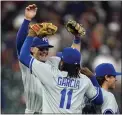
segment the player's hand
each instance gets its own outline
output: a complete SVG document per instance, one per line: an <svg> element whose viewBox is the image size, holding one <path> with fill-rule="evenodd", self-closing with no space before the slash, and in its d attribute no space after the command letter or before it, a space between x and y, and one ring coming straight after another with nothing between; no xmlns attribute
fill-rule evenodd
<svg viewBox="0 0 122 115"><path fill-rule="evenodd" d="M25 8L25 19L30 20L31 22L32 18L34 18L37 12L37 6L34 4L30 5Z"/></svg>
<svg viewBox="0 0 122 115"><path fill-rule="evenodd" d="M67 31L78 37L78 36L81 37L85 36L86 32L84 27L80 24L73 20L69 20L66 24L66 27Z"/></svg>
<svg viewBox="0 0 122 115"><path fill-rule="evenodd" d="M35 32L37 36L42 37L46 36L53 35L55 34L57 30L57 26L53 25L52 23L48 23L44 22L45 23L38 23L30 25L30 28Z"/></svg>
<svg viewBox="0 0 122 115"><path fill-rule="evenodd" d="M91 77L95 76L94 75L87 67L82 67L80 70L80 72L90 78Z"/></svg>

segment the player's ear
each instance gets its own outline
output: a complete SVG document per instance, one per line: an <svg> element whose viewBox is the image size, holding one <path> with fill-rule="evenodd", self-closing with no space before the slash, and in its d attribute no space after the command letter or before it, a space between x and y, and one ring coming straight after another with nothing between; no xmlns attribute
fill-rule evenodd
<svg viewBox="0 0 122 115"><path fill-rule="evenodd" d="M33 53L38 51L39 49L36 47L31 47L30 49L30 53L31 51Z"/></svg>
<svg viewBox="0 0 122 115"><path fill-rule="evenodd" d="M105 79L108 83L109 79L108 75L105 75Z"/></svg>
<svg viewBox="0 0 122 115"><path fill-rule="evenodd" d="M33 54L34 50L34 48L32 46L30 49L31 54Z"/></svg>

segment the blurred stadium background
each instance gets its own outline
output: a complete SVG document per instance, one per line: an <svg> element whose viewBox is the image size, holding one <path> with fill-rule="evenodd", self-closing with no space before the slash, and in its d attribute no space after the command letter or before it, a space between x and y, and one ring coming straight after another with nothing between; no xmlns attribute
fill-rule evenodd
<svg viewBox="0 0 122 115"><path fill-rule="evenodd" d="M112 1L108 2L106 1L102 2L92 1L88 2L88 1L84 2L78 1L53 1L55 2L49 1L34 1L36 2L28 1L1 1L1 23L2 27L1 32L1 47L2 45L1 54L1 79L2 89L1 91L2 113L24 113L25 105L25 101L23 93L23 85L22 81L21 74L18 63L16 49L16 36L18 29L23 21L24 15L24 11L25 7L31 4L35 3L38 7L38 11L36 16L33 20L33 22L38 22L49 21L55 24L59 27L58 33L50 38L50 43L56 46L55 47L50 55L54 55L56 51L61 51L63 48L71 45L73 36L67 32L64 26L65 22L69 19L73 19L83 24L87 31L87 35L82 41L81 47L82 57L82 65L89 67L92 71L100 63L104 62L108 62L112 63L115 67L117 71L121 71L121 41L122 37L120 31L120 14L122 14L121 2L117 1ZM115 95L121 114L122 112L122 103L121 96L122 98L121 81L121 75L117 79L117 83L116 90L112 91Z"/></svg>

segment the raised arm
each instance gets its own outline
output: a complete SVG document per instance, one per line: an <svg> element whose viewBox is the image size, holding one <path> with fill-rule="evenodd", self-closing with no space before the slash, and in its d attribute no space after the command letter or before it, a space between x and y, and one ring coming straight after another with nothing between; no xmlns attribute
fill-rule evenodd
<svg viewBox="0 0 122 115"><path fill-rule="evenodd" d="M71 46L72 48L76 48L79 52L81 51L80 47L81 49L81 37L79 36L74 36L73 42Z"/></svg>
<svg viewBox="0 0 122 115"><path fill-rule="evenodd" d="M80 47L81 43L80 45L81 39L83 39L83 37L84 37L86 33L85 29L82 25L77 22L73 20L69 20L66 25L66 27L67 31L73 34L74 36L73 42L71 46L72 48L76 48L80 53Z"/></svg>
<svg viewBox="0 0 122 115"><path fill-rule="evenodd" d="M53 76L51 72L51 66L48 64L46 64L37 60L31 56L30 52L30 48L33 41L33 37L31 36L27 36L27 37L22 47L19 58L20 62L22 63L29 68L30 68L30 72L34 74L43 84L47 84L48 83L49 85L49 78L47 77L51 77Z"/></svg>
<svg viewBox="0 0 122 115"><path fill-rule="evenodd" d="M41 24L33 24L33 25L29 27L28 36L27 36L21 49L19 58L20 62L29 68L30 68L30 72L36 75L43 83L47 83L46 81L48 80L44 78L44 79L42 78L46 76L45 75L51 76L51 74L50 70L51 66L48 65L50 64L46 64L37 60L38 59L35 59L31 56L30 49L32 45L33 39L37 39L33 37L42 36L51 35L55 34L56 30L57 32L57 27L51 23L43 23ZM43 40L42 38L44 37L39 37L37 38L42 39L43 42ZM41 45L42 41L41 43L39 42L41 44L38 44L37 47L40 45ZM48 31L49 30L51 31Z"/></svg>
<svg viewBox="0 0 122 115"><path fill-rule="evenodd" d="M86 34L85 28L80 24L73 20L69 20L66 24L66 28L68 32L72 34L74 37L72 41L73 41L71 47L77 49L80 53L81 49L81 39L83 39L83 38ZM56 56L61 57L62 56L62 52L57 52Z"/></svg>
<svg viewBox="0 0 122 115"><path fill-rule="evenodd" d="M89 83L89 87L86 94L91 101L95 104L100 105L103 103L103 97L100 85L98 83L95 76L94 75L86 66L85 68L81 68L80 72L85 75L90 79Z"/></svg>
<svg viewBox="0 0 122 115"><path fill-rule="evenodd" d="M25 8L25 17L23 22L20 28L19 29L18 34L17 32L16 43L17 51L18 55L20 55L20 51L23 44L25 40L28 33L28 28L29 24L34 17L35 17L37 10L37 8L35 4L31 4L33 5L29 5L29 6Z"/></svg>

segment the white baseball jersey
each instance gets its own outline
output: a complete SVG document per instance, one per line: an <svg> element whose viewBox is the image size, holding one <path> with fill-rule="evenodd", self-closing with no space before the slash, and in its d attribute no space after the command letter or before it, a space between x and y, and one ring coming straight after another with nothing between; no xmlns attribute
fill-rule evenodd
<svg viewBox="0 0 122 115"><path fill-rule="evenodd" d="M114 114L119 114L119 111L118 106L116 100L114 96L111 92L106 91L105 89L101 88L102 90L103 97L103 101L104 101L101 107L102 114L103 113L104 113L108 110L112 112Z"/></svg>
<svg viewBox="0 0 122 115"><path fill-rule="evenodd" d="M81 74L80 73L80 78L71 78L67 77L68 72L61 71L58 69L59 61L60 63L60 58L56 57L52 57L45 63L43 63L33 58L31 59L30 64L30 69L35 76L43 83L42 87L43 97L42 113L82 113L82 105L84 102L84 94L86 94L88 98L93 99L97 97L98 93L96 89L92 84L90 80L85 75Z"/></svg>
<svg viewBox="0 0 122 115"><path fill-rule="evenodd" d="M26 104L26 108L25 113L32 113L37 112L41 113L42 105L42 86L41 82L37 79L37 77L32 74L31 73L29 68L24 65L20 62L19 63L22 74L22 78L24 87L24 91Z"/></svg>

